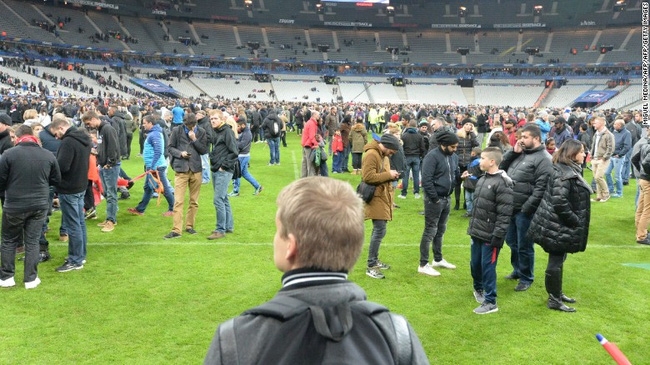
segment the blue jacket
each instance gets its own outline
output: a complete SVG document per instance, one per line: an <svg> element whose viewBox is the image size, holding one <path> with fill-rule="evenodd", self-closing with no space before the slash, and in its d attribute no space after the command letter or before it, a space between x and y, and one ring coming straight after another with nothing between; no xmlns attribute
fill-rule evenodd
<svg viewBox="0 0 650 365"><path fill-rule="evenodd" d="M143 150L143 157L146 170L155 169L166 166L166 161L164 155L164 147L162 129L159 124L154 124L152 128L148 131Z"/></svg>
<svg viewBox="0 0 650 365"><path fill-rule="evenodd" d="M614 150L611 156L620 158L624 156L629 152L632 147L631 140L631 133L625 128L623 128L619 131L614 129L613 133L615 142L614 145Z"/></svg>

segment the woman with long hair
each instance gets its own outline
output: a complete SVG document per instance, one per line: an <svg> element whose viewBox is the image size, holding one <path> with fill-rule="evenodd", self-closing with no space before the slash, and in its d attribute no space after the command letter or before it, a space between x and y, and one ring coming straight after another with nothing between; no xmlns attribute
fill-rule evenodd
<svg viewBox="0 0 650 365"><path fill-rule="evenodd" d="M590 196L593 192L590 186L581 175L583 162L586 154L582 143L576 140L571 139L564 142L553 156L554 169L548 181L548 186L541 203L533 218L528 232L531 238L543 248L549 255L545 279L546 289L549 295L547 304L547 308L567 312L574 312L575 308L569 307L564 303L575 303L575 300L565 295L562 288L563 282L563 266L568 253L583 252L586 248L589 230L590 216Z"/></svg>
<svg viewBox="0 0 650 365"><path fill-rule="evenodd" d="M458 158L458 163L461 174L467 170L467 166L471 161L471 152L474 147L479 147L479 143L477 139L477 135L474 130L474 123L471 119L467 118L462 121L462 127L456 132L459 140L458 147L456 151ZM454 209L459 211L460 203L460 197L462 180L457 179L456 185L454 189L455 201ZM466 209L466 201L463 208Z"/></svg>

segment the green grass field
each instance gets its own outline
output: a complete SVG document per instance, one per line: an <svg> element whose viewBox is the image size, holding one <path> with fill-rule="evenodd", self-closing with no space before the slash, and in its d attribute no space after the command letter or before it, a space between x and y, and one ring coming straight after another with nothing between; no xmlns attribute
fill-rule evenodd
<svg viewBox="0 0 650 365"><path fill-rule="evenodd" d="M118 225L112 233L102 233L96 224L105 218L105 202L98 206L99 220L88 221L88 262L83 270L56 274L55 270L67 255L67 245L58 241L59 213L53 214L49 235L53 259L38 266L42 284L35 290L26 291L22 283L22 263L17 263L16 288L1 290L2 330L0 334L0 363L55 364L71 363L190 364L201 363L218 323L271 298L280 287L280 275L272 261L272 241L274 233L275 198L280 189L299 176L302 155L297 136L289 134L289 148L281 148L281 166L268 166L268 148L261 144L252 144L251 172L265 188L261 195L253 197L253 186L242 180L241 196L231 199L235 218L235 232L216 242L205 239L215 227L212 186L203 184L197 226L199 234L166 241L162 237L171 230L171 218L161 217L167 206L163 198L158 207L153 199L144 216L131 216L126 209L137 204L142 194L142 182L136 183L130 199L119 201ZM543 279L547 256L538 246L536 250L536 280L530 291L519 293L514 291L515 282L502 279L510 270L508 247L503 247L498 268L498 313L480 317L471 312L477 305L473 297L469 265L469 239L466 234L467 218L460 217L463 211L452 211L443 246L445 258L459 267L455 270L444 270L439 278L417 274L420 238L423 229L422 200L401 199L380 250L382 260L391 264L384 281L369 278L364 273L371 224L366 222L366 246L350 278L367 290L368 298L406 316L418 334L432 364L610 364L614 362L593 337L599 332L619 346L633 364L650 363L649 300L650 248L635 244L634 213L635 180L631 180L622 199L612 199L606 203L593 203L589 245L586 252L570 256L565 263L564 292L577 299L575 314L547 310ZM142 161L137 157L136 136L133 157L122 165L132 177L141 173ZM333 176L356 184L361 177L344 174Z"/></svg>

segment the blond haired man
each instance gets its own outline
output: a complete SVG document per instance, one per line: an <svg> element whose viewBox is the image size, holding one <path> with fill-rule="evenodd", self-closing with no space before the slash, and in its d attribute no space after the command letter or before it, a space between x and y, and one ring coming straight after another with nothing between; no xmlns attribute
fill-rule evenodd
<svg viewBox="0 0 650 365"><path fill-rule="evenodd" d="M220 325L209 348L204 364L311 363L393 363L397 354L406 351L411 364L428 364L422 345L411 327L402 317L390 314L384 307L366 301L366 295L362 288L346 279L360 255L364 239L364 214L363 203L348 183L324 177L307 177L293 182L282 190L277 199L278 208L275 219L276 231L273 242L275 266L282 272L282 288L272 300ZM361 313L355 308L373 308L375 312ZM402 323L401 331L393 328L391 322ZM359 344L359 338L364 338L363 349ZM292 334L290 342L285 336ZM397 340L399 333L404 341Z"/></svg>
<svg viewBox="0 0 650 365"><path fill-rule="evenodd" d="M610 199L609 189L605 178L605 174L608 169L613 152L615 148L615 142L613 134L606 128L606 122L604 117L598 116L593 119L592 125L595 131L593 138L592 151L591 149L592 159L592 170L597 189L596 188L597 198L592 201L605 202Z"/></svg>

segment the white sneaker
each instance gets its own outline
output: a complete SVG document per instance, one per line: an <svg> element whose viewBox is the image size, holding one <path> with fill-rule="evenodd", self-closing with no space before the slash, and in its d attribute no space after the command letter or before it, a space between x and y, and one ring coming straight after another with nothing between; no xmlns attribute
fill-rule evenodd
<svg viewBox="0 0 650 365"><path fill-rule="evenodd" d="M28 289L33 289L37 287L41 282L41 281L37 276L36 279L30 282L25 282L25 288Z"/></svg>
<svg viewBox="0 0 650 365"><path fill-rule="evenodd" d="M448 269L456 269L456 266L448 262L444 259L442 259L442 260L438 262L434 261L431 264L432 267L440 267Z"/></svg>
<svg viewBox="0 0 650 365"><path fill-rule="evenodd" d="M440 276L441 274L427 263L425 266L419 266L418 269L418 273L419 273L432 276Z"/></svg>
<svg viewBox="0 0 650 365"><path fill-rule="evenodd" d="M414 198L416 199L420 199L420 194L416 193L415 195L414 193Z"/></svg>
<svg viewBox="0 0 650 365"><path fill-rule="evenodd" d="M406 199L406 196L404 195L398 195L398 198L402 199Z"/></svg>
<svg viewBox="0 0 650 365"><path fill-rule="evenodd" d="M15 282L14 277L11 277L5 280L0 280L0 287L7 288L15 286Z"/></svg>

